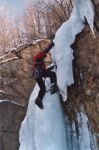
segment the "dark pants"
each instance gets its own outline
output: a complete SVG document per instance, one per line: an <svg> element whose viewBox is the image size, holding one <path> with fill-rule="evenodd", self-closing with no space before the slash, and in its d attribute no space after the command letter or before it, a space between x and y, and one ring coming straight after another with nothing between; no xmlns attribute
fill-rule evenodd
<svg viewBox="0 0 99 150"><path fill-rule="evenodd" d="M43 71L41 77L37 79L35 79L38 84L40 88L40 90L38 96L38 98L39 96L42 101L43 99L43 98L45 94L46 89L44 79L43 81L42 77L49 77L52 85L52 83L58 84L57 83L56 73L48 69L47 69Z"/></svg>

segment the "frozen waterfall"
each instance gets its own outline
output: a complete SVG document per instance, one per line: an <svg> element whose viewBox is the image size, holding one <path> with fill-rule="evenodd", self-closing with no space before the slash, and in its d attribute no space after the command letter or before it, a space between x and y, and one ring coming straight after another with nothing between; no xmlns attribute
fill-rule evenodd
<svg viewBox="0 0 99 150"><path fill-rule="evenodd" d="M76 144L75 146L75 141L77 144L77 140L75 132L76 132L75 125L73 125L74 127L73 126L74 131L72 131L74 134L72 144L69 139L71 135L70 133L70 129L69 120L63 114L63 113L60 101L58 94L50 95L49 91L45 95L43 100L44 104L44 110L40 110L36 105L35 107L34 101L37 96L39 89L39 88L36 84L36 86L30 97L29 103L26 116L21 126L19 139L20 143L20 147L19 150L78 150ZM93 33L93 29L94 13L93 6L91 2L91 0L75 0L73 10L72 12L69 20L63 23L56 33L54 41L55 45L54 49L51 50L53 60L54 61L52 62L57 64L57 70L56 72L59 86L65 94L61 93L64 101L67 99L67 87L74 83L73 76L72 65L73 55L73 51L70 46L75 40L75 36L79 33L81 32L84 27L84 18L85 16L91 28L91 29ZM79 150L91 150L90 143L89 133L87 132L88 133L88 134L83 134L80 139L79 142ZM84 128L86 131L88 131L87 121L87 117L85 115L81 114L83 119L82 120L86 123L82 125L81 132L81 134ZM82 140L86 136L87 135L88 139L89 140L84 140L82 144ZM78 113L78 122L80 122L80 118ZM88 146L87 144L88 141Z"/></svg>

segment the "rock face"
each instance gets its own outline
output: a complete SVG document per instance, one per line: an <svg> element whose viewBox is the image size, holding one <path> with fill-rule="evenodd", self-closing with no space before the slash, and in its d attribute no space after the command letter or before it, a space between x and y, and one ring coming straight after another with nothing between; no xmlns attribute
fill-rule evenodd
<svg viewBox="0 0 99 150"><path fill-rule="evenodd" d="M41 42L37 42L37 44L34 44L24 45L21 47L16 51L14 50L9 53L6 55L0 58L0 94L0 99L4 99L11 100L18 103L24 105L22 104L27 105L28 103L28 99L32 91L35 84L35 81L33 80L32 73L32 66L33 56L41 50L47 43L48 45L49 40L42 40ZM48 57L47 59L49 59Z"/></svg>
<svg viewBox="0 0 99 150"><path fill-rule="evenodd" d="M19 48L17 51L14 50L4 56L0 57L0 150L18 150L19 144L19 132L21 124L22 121L25 116L28 104L28 101L31 93L34 87L35 83L35 82L32 77L32 66L33 56L40 51L43 47L48 45L49 41L50 40L43 40L41 41L40 41L35 44L24 45L20 47ZM50 59L50 55L48 55L47 60L48 62Z"/></svg>
<svg viewBox="0 0 99 150"><path fill-rule="evenodd" d="M0 150L18 150L19 144L18 139L19 141L19 132L20 126L26 111L26 107L25 106L17 105L11 102L7 101L2 101L4 102L0 103Z"/></svg>
<svg viewBox="0 0 99 150"><path fill-rule="evenodd" d="M89 27L86 26L82 33L80 33L77 37L75 42L72 46L74 50L74 63L73 61L74 69L74 84L70 87L68 87L68 99L65 104L63 104L66 115L68 116L71 123L75 122L77 131L77 135L79 136L79 132L77 116L78 112L84 112L87 116L90 124L89 129L90 134L91 134L95 133L98 145L99 145L99 110L98 112L99 108L99 35L97 31L95 31L96 38L94 38L89 28Z"/></svg>
<svg viewBox="0 0 99 150"><path fill-rule="evenodd" d="M63 104L66 115L68 116L71 123L75 122L77 131L77 135L79 136L79 131L77 117L77 113L85 111L84 112L87 116L90 124L89 126L89 130L90 134L91 134L95 133L98 146L97 150L98 149L99 149L99 106L99 29L99 2L98 0L94 0L95 8L96 12L95 15L95 25L94 29L95 33L95 39L91 32L88 25L86 25L86 26L82 32L78 35L77 35L75 43L72 46L74 50L74 60L73 64L74 68L74 78L75 82L72 86L68 88L68 99L65 104Z"/></svg>

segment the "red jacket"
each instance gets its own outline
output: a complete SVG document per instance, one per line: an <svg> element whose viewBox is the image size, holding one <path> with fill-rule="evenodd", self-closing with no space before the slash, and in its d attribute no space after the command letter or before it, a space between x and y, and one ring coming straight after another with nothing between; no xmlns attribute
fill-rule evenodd
<svg viewBox="0 0 99 150"><path fill-rule="evenodd" d="M41 52L34 57L33 62L32 68L35 69L38 65L39 67L40 65L41 69L46 69L44 62L44 58L46 57L46 52L42 51L44 52Z"/></svg>
<svg viewBox="0 0 99 150"><path fill-rule="evenodd" d="M40 67L42 69L46 69L44 62L44 60L47 55L46 55L51 49L54 45L53 41L51 44L49 44L47 48L43 51L36 55L33 60L33 65L32 66L33 70L38 67Z"/></svg>

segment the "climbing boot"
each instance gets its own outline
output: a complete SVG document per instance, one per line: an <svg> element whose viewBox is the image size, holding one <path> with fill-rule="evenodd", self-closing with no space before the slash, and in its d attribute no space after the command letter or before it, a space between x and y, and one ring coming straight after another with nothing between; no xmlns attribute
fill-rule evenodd
<svg viewBox="0 0 99 150"><path fill-rule="evenodd" d="M37 99L36 97L35 103L40 109L44 109L43 102L42 104L42 100L39 96Z"/></svg>
<svg viewBox="0 0 99 150"><path fill-rule="evenodd" d="M58 92L59 90L59 88L57 84L53 83L50 88L50 91L51 95Z"/></svg>

